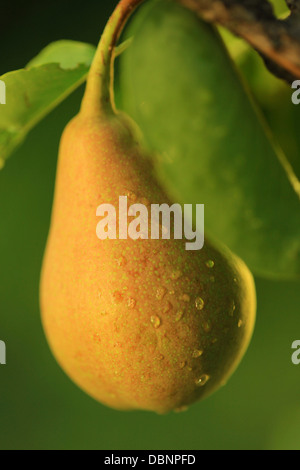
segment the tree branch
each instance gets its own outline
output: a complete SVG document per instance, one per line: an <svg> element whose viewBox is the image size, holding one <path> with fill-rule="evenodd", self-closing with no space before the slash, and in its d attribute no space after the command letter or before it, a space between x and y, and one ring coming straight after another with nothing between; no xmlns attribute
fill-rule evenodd
<svg viewBox="0 0 300 470"><path fill-rule="evenodd" d="M195 12L206 21L222 25L238 36L245 40L262 55L269 69L277 76L291 82L296 78L300 78L300 0L286 0L291 12L288 18L284 20L280 20L275 16L272 5L266 0L176 0L181 4Z"/></svg>

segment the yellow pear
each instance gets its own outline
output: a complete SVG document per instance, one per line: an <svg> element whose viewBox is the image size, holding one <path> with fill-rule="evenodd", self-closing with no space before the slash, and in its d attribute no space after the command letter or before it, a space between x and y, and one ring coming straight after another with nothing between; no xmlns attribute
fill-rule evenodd
<svg viewBox="0 0 300 470"><path fill-rule="evenodd" d="M122 0L116 9L101 39L88 79L86 91L80 112L65 129L61 142L52 222L43 266L41 284L41 308L44 328L55 357L72 380L93 397L108 406L122 410L137 409L150 410L161 413L179 409L207 396L224 384L238 365L248 346L254 326L256 304L254 282L245 264L228 251L216 249L207 240L200 251L186 251L186 240L141 238L134 240L129 237L101 240L97 237L96 228L99 221L96 211L100 204L110 204L118 209L120 196L127 196L128 205L140 203L149 208L151 204L172 204L154 177L137 128L130 118L116 111L112 92L114 47L127 17L141 1Z"/></svg>

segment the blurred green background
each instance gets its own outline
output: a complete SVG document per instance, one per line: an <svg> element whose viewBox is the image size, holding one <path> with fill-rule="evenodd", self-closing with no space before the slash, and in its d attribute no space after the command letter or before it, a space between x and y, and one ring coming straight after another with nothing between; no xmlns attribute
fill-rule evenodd
<svg viewBox="0 0 300 470"><path fill-rule="evenodd" d="M47 345L40 322L38 290L40 270L49 224L53 193L59 139L65 125L78 111L83 89L82 87L39 125L30 135L26 142L10 159L0 174L0 337L7 344L7 366L0 366L0 449L145 449L154 450L171 449L300 449L300 367L291 363L291 343L300 337L300 295L299 282L273 282L257 278L258 312L256 331L247 355L227 386L205 401L195 405L183 413L163 416L142 412L123 413L108 409L89 398L68 379L56 363ZM18 1L2 2L0 22L0 74L22 67L47 44L58 39L73 39L96 44L107 19L117 1L71 1L64 0L57 4L52 2ZM290 105L290 89L264 71L261 60L253 53L248 54L241 42L229 39L230 46L271 126L296 167L300 168L299 160L299 140L295 131L299 122L299 111ZM284 1L276 2L278 11L284 12Z"/></svg>

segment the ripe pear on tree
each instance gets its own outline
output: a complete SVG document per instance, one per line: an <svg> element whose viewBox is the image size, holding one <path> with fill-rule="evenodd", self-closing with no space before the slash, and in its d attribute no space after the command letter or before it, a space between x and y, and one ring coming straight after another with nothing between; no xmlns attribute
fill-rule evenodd
<svg viewBox="0 0 300 470"><path fill-rule="evenodd" d="M97 218L95 209L102 204L111 204L117 208L120 196L128 196L128 203L159 204L173 205L155 179L138 129L128 116L116 110L113 95L113 66L115 46L126 20L142 0L121 0L104 31L88 77L87 86L80 112L66 128L61 141L54 204L50 232L41 276L41 305L43 325L53 353L70 378L90 395L105 405L122 410L144 409L162 413L181 409L207 396L224 384L236 368L248 346L254 326L256 302L253 278L244 263L228 251L216 249L206 240L201 251L186 251L185 240L122 239L99 240L96 235Z"/></svg>

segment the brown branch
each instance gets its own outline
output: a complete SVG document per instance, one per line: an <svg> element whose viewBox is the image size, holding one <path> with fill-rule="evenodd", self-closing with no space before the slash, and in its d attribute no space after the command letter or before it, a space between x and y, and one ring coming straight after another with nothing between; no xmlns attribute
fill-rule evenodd
<svg viewBox="0 0 300 470"><path fill-rule="evenodd" d="M300 78L300 0L286 0L291 12L290 16L286 20L281 20L276 17L272 7L268 0L176 0L181 4L195 12L206 21L218 24L224 26L236 35L244 39L263 56L267 65L274 74L288 81L292 81L296 78Z"/></svg>
<svg viewBox="0 0 300 470"><path fill-rule="evenodd" d="M300 1L298 0L286 0L286 2L288 6L292 12L300 12Z"/></svg>

